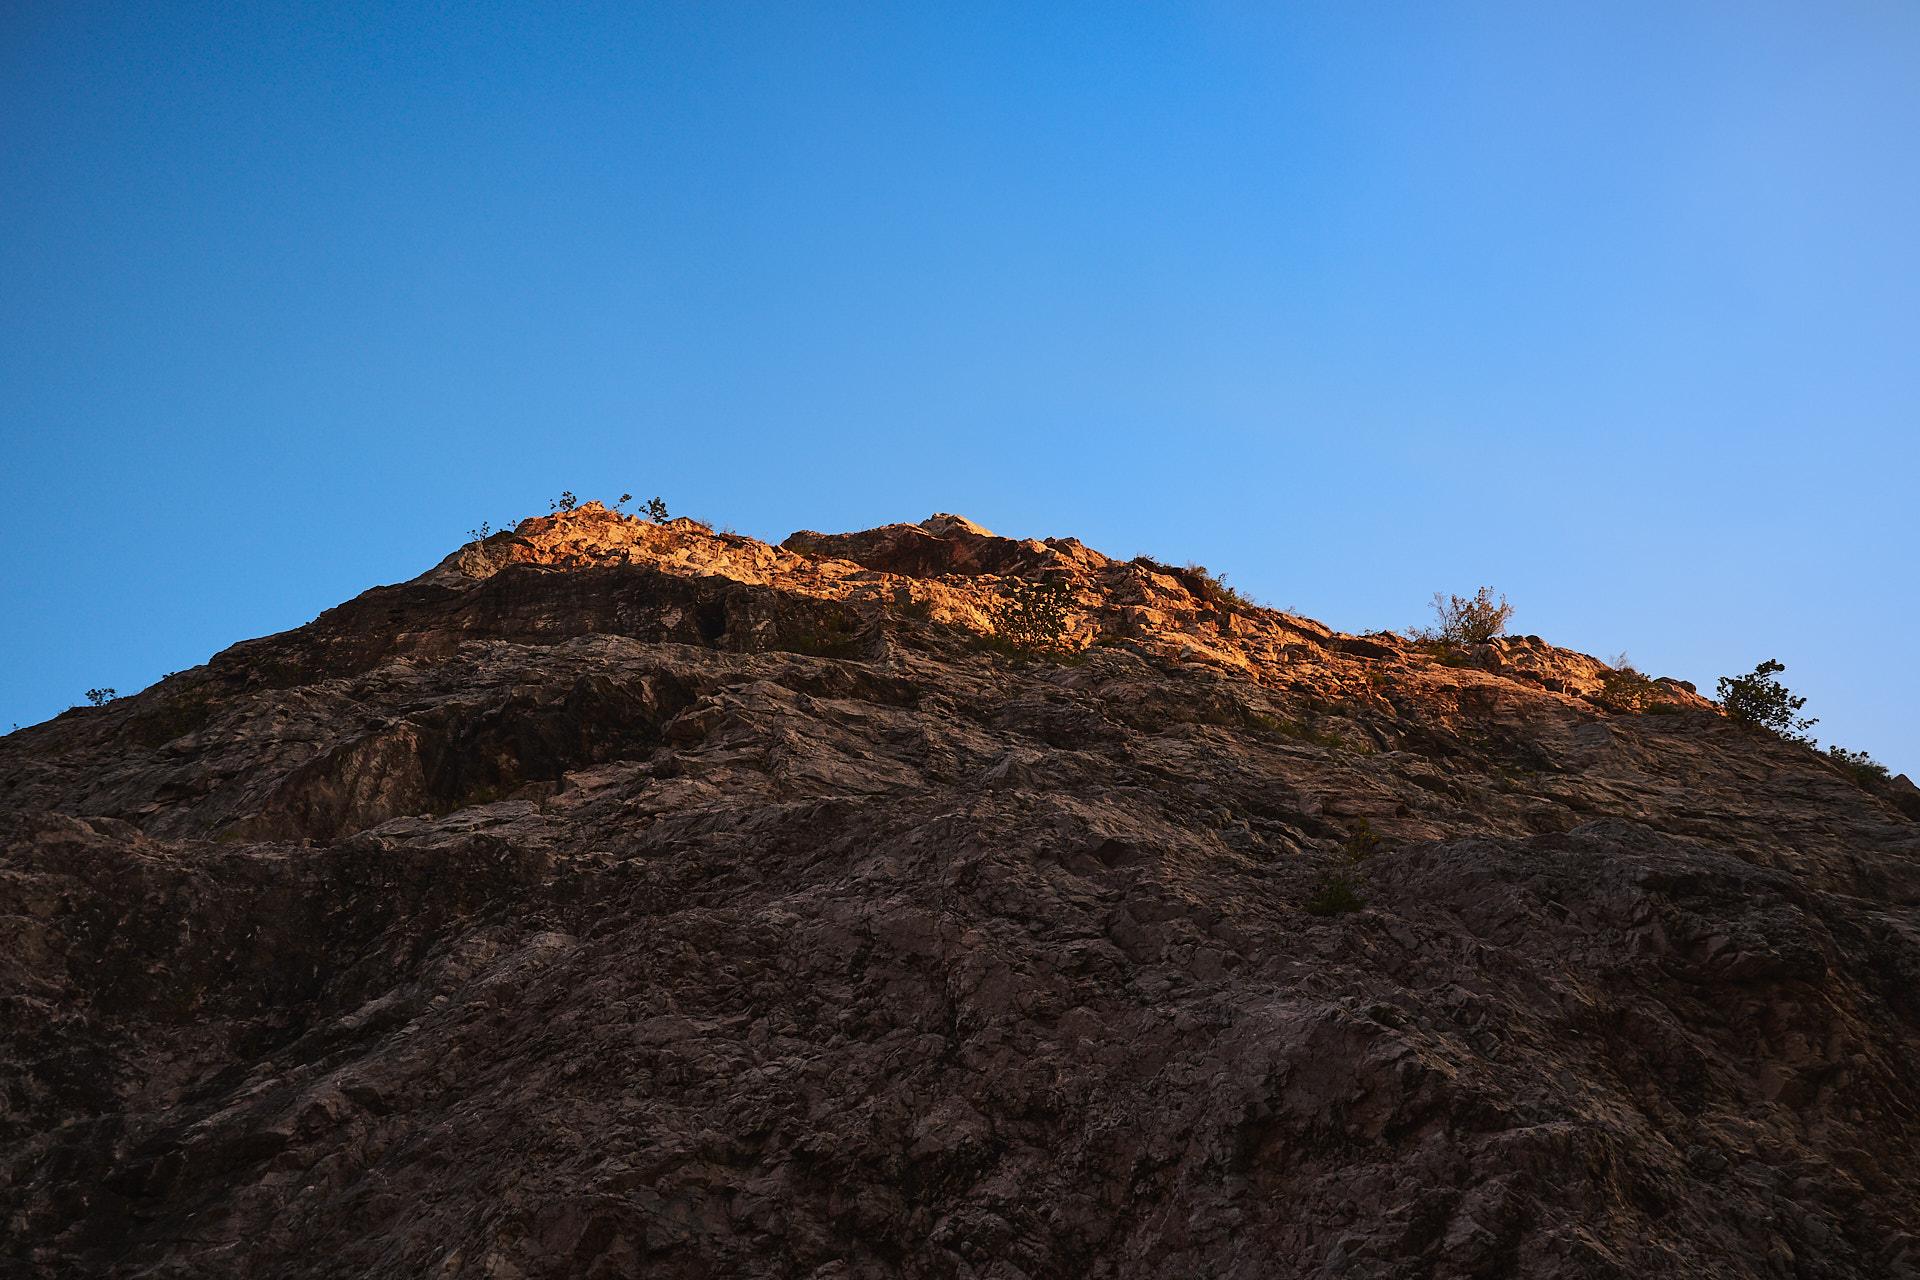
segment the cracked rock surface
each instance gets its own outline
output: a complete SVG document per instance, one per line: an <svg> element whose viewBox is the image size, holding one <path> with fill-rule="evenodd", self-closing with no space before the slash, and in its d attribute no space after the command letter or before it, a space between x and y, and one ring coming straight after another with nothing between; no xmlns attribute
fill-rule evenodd
<svg viewBox="0 0 1920 1280"><path fill-rule="evenodd" d="M292 632L240 644L142 693L0 738L0 1273L25 1276L544 1277L1920 1277L1920 794L1903 778L1862 785L1804 747L1741 728L1671 681L1651 714L1612 714L1597 702L1605 666L1530 636L1444 651L1253 607L1196 570L1108 558L1073 540L1006 540L956 516L769 545L683 521L654 526L587 505L466 546L413 582L372 590ZM1015 578L1066 585L1071 656L1026 659L983 642L999 592ZM1337 879L1358 909L1316 914Z"/></svg>

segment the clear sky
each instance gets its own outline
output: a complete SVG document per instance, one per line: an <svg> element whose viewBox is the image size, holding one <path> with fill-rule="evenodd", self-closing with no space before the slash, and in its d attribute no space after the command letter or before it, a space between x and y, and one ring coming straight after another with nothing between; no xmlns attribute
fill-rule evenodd
<svg viewBox="0 0 1920 1280"><path fill-rule="evenodd" d="M380 5L7 4L0 23L0 729L54 715L96 684L132 692L239 639L291 627L366 587L420 573L481 520L542 513L555 492L663 494L673 508L770 539L958 511L1009 534L1078 536L1108 552L1205 562L1254 595L1353 632L1420 622L1430 593L1493 584L1514 600L1516 629L1702 684L1777 656L1830 740L1920 774L1914 553L1920 548L1920 5L1652 4Z"/></svg>

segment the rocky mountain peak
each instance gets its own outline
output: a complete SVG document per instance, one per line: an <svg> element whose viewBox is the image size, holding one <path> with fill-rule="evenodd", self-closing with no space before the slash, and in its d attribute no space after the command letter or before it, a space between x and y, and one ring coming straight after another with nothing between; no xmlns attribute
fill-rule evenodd
<svg viewBox="0 0 1920 1280"><path fill-rule="evenodd" d="M1003 538L960 516L939 513L922 521L838 534L798 531L776 546L685 518L658 524L590 502L575 509L532 519L457 550L414 582L466 589L510 567L577 570L635 567L688 578L712 577L821 601L842 601L880 615L902 605L980 634L992 631L994 606L1015 580L1047 580L1070 585L1074 605L1067 638L1074 649L1120 644L1172 660L1222 666L1263 681L1284 670L1295 683L1319 672L1333 689L1352 674L1333 671L1375 664L1425 671L1429 679L1447 686L1473 682L1460 668L1487 670L1578 701L1599 691L1608 667L1597 659L1553 647L1537 637L1501 638L1440 659L1420 644L1392 634L1341 636L1319 622L1262 607L1226 588L1203 568L1167 565L1144 557L1118 562L1073 539ZM1687 687L1669 682L1663 694L1672 706L1702 709L1711 705Z"/></svg>
<svg viewBox="0 0 1920 1280"><path fill-rule="evenodd" d="M978 537L994 537L992 531L962 516L949 513L935 513L919 523L921 527L938 536L943 536L950 532L958 532Z"/></svg>
<svg viewBox="0 0 1920 1280"><path fill-rule="evenodd" d="M653 523L588 503L465 545L415 580L370 590L290 632L240 643L144 692L0 738L0 1080L0 1258L21 1275L854 1276L1906 1276L1920 1269L1911 1211L1920 1198L1920 791L1847 773L1801 745L1736 725L1684 684L1656 681L1633 714L1606 701L1607 665L1530 635L1454 647L1338 630L1251 602L1199 567L1110 558L1072 539L1007 539L955 515L770 544L684 519ZM1016 652L997 634L1010 594L1035 582L1064 588L1061 650Z"/></svg>

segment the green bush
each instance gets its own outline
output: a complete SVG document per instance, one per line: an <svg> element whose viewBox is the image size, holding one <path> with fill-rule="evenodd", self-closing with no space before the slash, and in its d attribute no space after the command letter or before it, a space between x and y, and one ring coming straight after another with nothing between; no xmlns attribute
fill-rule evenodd
<svg viewBox="0 0 1920 1280"><path fill-rule="evenodd" d="M1190 563L1182 568L1173 570L1173 574L1195 597L1216 610L1227 612L1250 610L1258 607L1253 601L1227 583L1226 575L1212 573L1204 565Z"/></svg>
<svg viewBox="0 0 1920 1280"><path fill-rule="evenodd" d="M1004 589L1004 595L992 608L993 638L1002 649L1017 657L1032 657L1063 652L1066 647L1066 610L1071 598L1069 589L1062 583L1015 580Z"/></svg>
<svg viewBox="0 0 1920 1280"><path fill-rule="evenodd" d="M1602 678L1601 688L1594 696L1594 701L1611 711L1624 714L1638 714L1647 712L1664 700L1658 684L1633 667L1623 653L1613 661L1612 668Z"/></svg>
<svg viewBox="0 0 1920 1280"><path fill-rule="evenodd" d="M1837 746L1830 746L1826 753L1831 761L1861 785L1869 785L1875 782L1887 782L1891 777L1889 768L1873 759L1868 752L1850 750Z"/></svg>
<svg viewBox="0 0 1920 1280"><path fill-rule="evenodd" d="M1365 900L1358 891L1356 873L1360 863L1377 851L1382 843L1368 821L1362 817L1349 835L1335 866L1319 878L1303 907L1308 913L1317 916L1331 916L1358 910L1365 906Z"/></svg>
<svg viewBox="0 0 1920 1280"><path fill-rule="evenodd" d="M817 657L842 659L859 657L863 649L860 620L841 608L829 608L819 612L794 618L782 629L777 647L786 651Z"/></svg>
<svg viewBox="0 0 1920 1280"><path fill-rule="evenodd" d="M1731 719L1748 726L1765 729L1791 741L1813 745L1815 740L1804 732L1817 723L1817 719L1801 717L1799 713L1807 699L1795 696L1774 676L1785 669L1783 663L1770 659L1756 666L1753 672L1741 677L1720 677L1717 686L1717 695L1724 711Z"/></svg>
<svg viewBox="0 0 1920 1280"><path fill-rule="evenodd" d="M85 695L88 701L92 706L97 707L104 705L118 697L115 689L111 687L102 687L88 689Z"/></svg>
<svg viewBox="0 0 1920 1280"><path fill-rule="evenodd" d="M1431 606L1436 616L1436 625L1430 628L1416 628L1413 634L1416 640L1454 644L1485 643L1504 633L1514 610L1502 594L1496 602L1492 588L1482 585L1472 598L1435 592Z"/></svg>
<svg viewBox="0 0 1920 1280"><path fill-rule="evenodd" d="M1365 906L1365 899L1359 895L1352 877L1343 870L1329 873L1317 882L1315 889L1304 905L1304 909L1311 915L1327 917L1359 910Z"/></svg>
<svg viewBox="0 0 1920 1280"><path fill-rule="evenodd" d="M639 506L632 514L638 518L649 520L656 524L666 524L671 518L666 505L660 497L655 496ZM556 514L575 511L580 505L580 499L573 491L568 490L549 500L549 511ZM624 491L618 499L606 504L606 509L615 514L624 516L629 514L625 509L628 503L634 501L634 494ZM486 527L483 523L479 530L469 530L470 534L480 533L483 537Z"/></svg>

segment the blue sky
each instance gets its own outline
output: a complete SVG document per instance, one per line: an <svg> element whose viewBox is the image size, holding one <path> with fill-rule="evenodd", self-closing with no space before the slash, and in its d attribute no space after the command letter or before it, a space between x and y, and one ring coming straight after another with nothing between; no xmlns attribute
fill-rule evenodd
<svg viewBox="0 0 1920 1280"><path fill-rule="evenodd" d="M781 6L10 5L0 20L0 729L50 716L102 683L129 693L238 639L295 626L341 598L429 567L480 520L545 512L549 495L641 493L760 537L961 512L1000 530L1209 564L1258 597L1354 631L1415 623L1434 590L1504 589L1519 630L1701 683L1778 656L1829 740L1920 771L1914 665L1920 334L1920 8L1909 4L837 5Z"/></svg>

